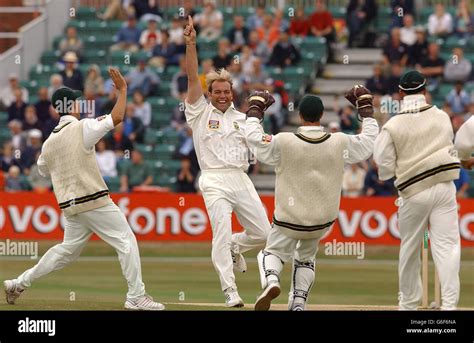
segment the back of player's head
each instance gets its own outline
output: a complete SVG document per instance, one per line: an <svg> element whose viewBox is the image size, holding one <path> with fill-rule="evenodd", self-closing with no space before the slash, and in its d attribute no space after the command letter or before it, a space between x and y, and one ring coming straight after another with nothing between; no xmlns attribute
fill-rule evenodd
<svg viewBox="0 0 474 343"><path fill-rule="evenodd" d="M411 70L406 72L400 79L399 89L408 95L416 94L421 93L425 90L426 86L426 79L423 74L415 70Z"/></svg>
<svg viewBox="0 0 474 343"><path fill-rule="evenodd" d="M82 96L82 92L73 90L67 87L61 87L54 92L51 100L53 108L58 112L60 116L64 115L68 115L73 110L73 106L75 101Z"/></svg>
<svg viewBox="0 0 474 343"><path fill-rule="evenodd" d="M324 106L321 100L318 96L312 95L305 95L301 101L299 105L299 112L301 116L305 121L310 122L318 122L321 118L324 110Z"/></svg>

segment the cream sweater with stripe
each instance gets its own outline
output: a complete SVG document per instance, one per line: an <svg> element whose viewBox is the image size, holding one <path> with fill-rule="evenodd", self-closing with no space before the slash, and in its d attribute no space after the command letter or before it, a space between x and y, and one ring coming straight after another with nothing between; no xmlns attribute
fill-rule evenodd
<svg viewBox="0 0 474 343"><path fill-rule="evenodd" d="M459 176L459 161L454 150L453 141L454 134L450 120L447 114L443 111L422 101L418 103L416 107L402 110L400 114L390 119L385 125L383 129L390 133L396 152L396 167L395 172L396 178L395 185L399 191L401 196L409 197L438 183L456 180Z"/></svg>
<svg viewBox="0 0 474 343"><path fill-rule="evenodd" d="M100 173L96 160L95 149L85 150L83 142L83 125L81 121L72 121L54 130L53 132L43 145L42 155L50 172L55 195L60 207L63 211L65 216L69 216L104 206L112 202L109 196L108 189Z"/></svg>

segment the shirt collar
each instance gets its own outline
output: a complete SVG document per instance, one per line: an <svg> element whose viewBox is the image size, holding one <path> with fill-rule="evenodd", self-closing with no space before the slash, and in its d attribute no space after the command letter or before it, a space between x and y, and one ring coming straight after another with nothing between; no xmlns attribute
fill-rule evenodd
<svg viewBox="0 0 474 343"><path fill-rule="evenodd" d="M58 125L59 125L69 122L73 121L77 121L79 120L75 117L71 115L63 115L62 117L61 115Z"/></svg>
<svg viewBox="0 0 474 343"><path fill-rule="evenodd" d="M225 112L224 113L215 107L214 106L211 102L209 102L210 106L211 106L213 111L215 110L218 113L223 115ZM234 111L236 111L235 107L233 102L232 102L228 109L227 108L226 113L230 109Z"/></svg>
<svg viewBox="0 0 474 343"><path fill-rule="evenodd" d="M324 131L324 127L322 126L300 126L297 131L298 133L305 132L315 132L319 131L323 132Z"/></svg>
<svg viewBox="0 0 474 343"><path fill-rule="evenodd" d="M426 99L424 95L422 94L414 94L412 95L406 95L403 99L402 105L401 108L401 113L410 109L412 110L421 108L427 105Z"/></svg>

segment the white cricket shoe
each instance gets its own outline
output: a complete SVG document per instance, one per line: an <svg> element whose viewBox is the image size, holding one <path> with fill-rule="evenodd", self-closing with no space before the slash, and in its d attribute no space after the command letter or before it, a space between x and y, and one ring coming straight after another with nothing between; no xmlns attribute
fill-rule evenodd
<svg viewBox="0 0 474 343"><path fill-rule="evenodd" d="M155 302L151 296L147 294L144 295L136 299L132 299L128 298L125 303L124 307L129 310L133 310L154 311L158 311L165 310L165 306L161 303Z"/></svg>
<svg viewBox="0 0 474 343"><path fill-rule="evenodd" d="M245 260L242 254L231 251L232 258L233 262L233 270L235 271L244 273L247 269L247 265Z"/></svg>
<svg viewBox="0 0 474 343"><path fill-rule="evenodd" d="M16 299L22 294L25 289L20 286L15 280L5 280L4 283L4 288L6 296L6 299L7 303L12 305L15 304Z"/></svg>
<svg viewBox="0 0 474 343"><path fill-rule="evenodd" d="M225 304L226 307L243 307L244 305L243 301L239 295L237 289L230 287L224 291L226 301Z"/></svg>
<svg viewBox="0 0 474 343"><path fill-rule="evenodd" d="M258 297L256 302L253 308L257 311L267 311L269 310L271 305L271 301L280 295L281 291L280 285L279 283L275 281L276 282L270 282L267 287L263 290L262 294Z"/></svg>

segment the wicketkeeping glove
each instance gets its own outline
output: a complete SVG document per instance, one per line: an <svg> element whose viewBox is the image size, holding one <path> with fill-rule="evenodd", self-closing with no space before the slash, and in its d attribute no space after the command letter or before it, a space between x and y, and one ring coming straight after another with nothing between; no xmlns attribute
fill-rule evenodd
<svg viewBox="0 0 474 343"><path fill-rule="evenodd" d="M373 117L373 97L371 93L367 88L362 85L356 85L348 91L345 95L346 99L357 108L358 113L357 117L359 121L362 121L361 117L365 118L366 117Z"/></svg>
<svg viewBox="0 0 474 343"><path fill-rule="evenodd" d="M264 112L276 101L271 94L267 91L256 91L251 94L247 99L248 103L247 117L256 117L262 120L264 116Z"/></svg>

